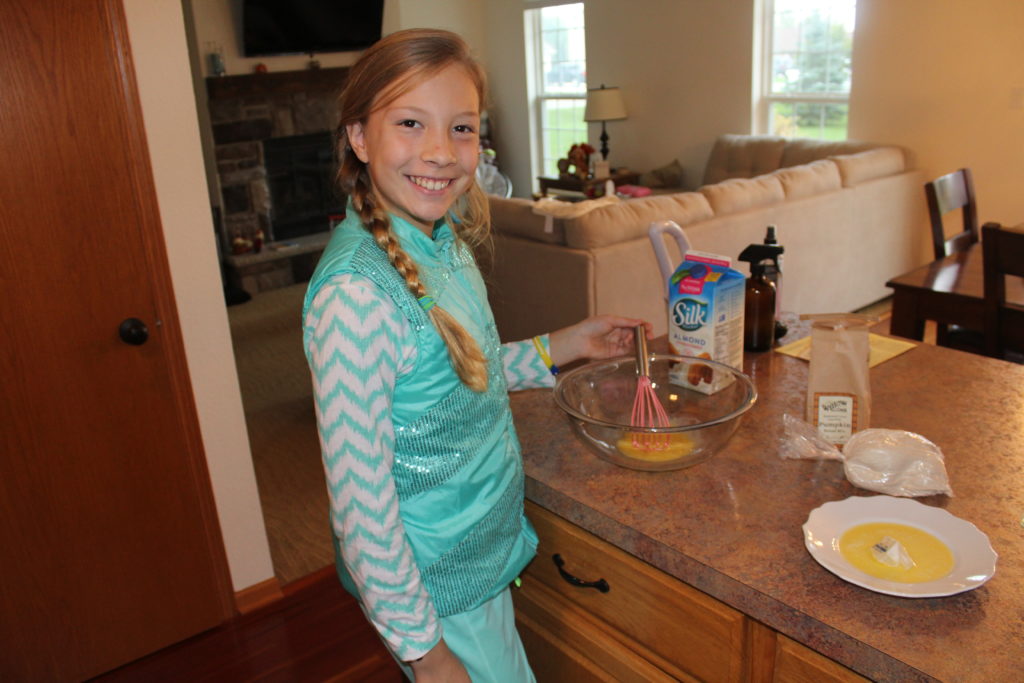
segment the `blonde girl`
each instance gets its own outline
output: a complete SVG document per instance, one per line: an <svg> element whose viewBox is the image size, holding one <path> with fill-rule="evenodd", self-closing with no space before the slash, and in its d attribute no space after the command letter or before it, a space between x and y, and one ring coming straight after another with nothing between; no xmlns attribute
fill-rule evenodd
<svg viewBox="0 0 1024 683"><path fill-rule="evenodd" d="M533 681L515 626L508 586L533 556L537 538L523 514L523 468L508 402L507 390L552 385L557 366L583 357L602 358L630 352L633 327L642 321L603 315L528 341L501 345L472 249L488 237L488 203L475 182L480 119L485 97L485 76L460 37L446 31L410 30L391 34L369 49L350 70L340 102L338 187L349 197L347 216L336 229L311 281L304 305L304 344L312 375L339 574L408 676L418 681Z"/></svg>

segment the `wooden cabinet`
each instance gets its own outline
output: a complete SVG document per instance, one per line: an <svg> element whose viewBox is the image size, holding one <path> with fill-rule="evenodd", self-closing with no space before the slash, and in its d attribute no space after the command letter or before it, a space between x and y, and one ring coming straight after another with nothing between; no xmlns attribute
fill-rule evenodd
<svg viewBox="0 0 1024 683"><path fill-rule="evenodd" d="M781 634L777 634L775 660L772 681L780 683L818 683L822 681L830 681L849 682L866 680L851 670Z"/></svg>
<svg viewBox="0 0 1024 683"><path fill-rule="evenodd" d="M539 681L811 681L851 681L864 680L853 672L758 623L738 611L639 560L535 504L527 503L527 513L541 538L537 557L524 573L522 587L513 593L520 633ZM572 578L601 587L577 585ZM553 559L556 554L562 561L561 569Z"/></svg>

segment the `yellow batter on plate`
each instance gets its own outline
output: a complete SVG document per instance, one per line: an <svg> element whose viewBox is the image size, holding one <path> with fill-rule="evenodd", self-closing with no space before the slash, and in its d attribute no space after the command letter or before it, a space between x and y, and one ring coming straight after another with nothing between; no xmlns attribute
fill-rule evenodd
<svg viewBox="0 0 1024 683"><path fill-rule="evenodd" d="M627 432L617 441L616 446L621 454L635 459L653 462L661 462L673 460L687 456L693 451L695 444L689 435L685 433L657 434L637 434L638 441L656 444L663 447L648 447L643 444L633 445L633 433Z"/></svg>
<svg viewBox="0 0 1024 683"><path fill-rule="evenodd" d="M920 583L939 579L950 573L954 566L954 556L945 543L929 533L913 526L887 522L872 522L850 528L840 537L839 548L841 555L854 567L876 578L905 583ZM871 548L886 538L897 540L913 562L912 567L892 566L877 559Z"/></svg>

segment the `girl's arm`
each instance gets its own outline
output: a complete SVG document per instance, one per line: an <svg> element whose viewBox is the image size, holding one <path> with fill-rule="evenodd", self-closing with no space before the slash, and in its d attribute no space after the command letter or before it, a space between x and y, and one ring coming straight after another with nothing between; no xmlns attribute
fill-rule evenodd
<svg viewBox="0 0 1024 683"><path fill-rule="evenodd" d="M572 326L528 340L503 344L503 360L505 377L510 390L515 390L553 386L555 373L558 367L579 359L600 359L632 354L634 329L638 325L643 324L649 337L652 326L643 320L606 315L588 318Z"/></svg>
<svg viewBox="0 0 1024 683"><path fill-rule="evenodd" d="M392 301L369 280L359 275L343 275L331 281L315 296L304 322L310 337L308 355L312 374L315 406L329 496L332 527L340 543L342 559L356 586L370 620L400 660L415 660L430 651L441 639L441 628L432 602L422 582L398 512L398 500L392 475L394 432L391 407L396 377L413 362L415 354L411 329Z"/></svg>
<svg viewBox="0 0 1024 683"><path fill-rule="evenodd" d="M550 349L548 335L542 335L530 340L506 343L502 345L502 354L504 374L509 390L518 390L553 386L555 378L540 351L538 345L544 349L544 353L550 354Z"/></svg>
<svg viewBox="0 0 1024 683"><path fill-rule="evenodd" d="M574 325L550 333L550 355L556 365L566 364L579 359L602 359L633 354L634 328L638 325L644 325L648 338L653 330L651 324L642 320L609 315L601 315L588 318Z"/></svg>

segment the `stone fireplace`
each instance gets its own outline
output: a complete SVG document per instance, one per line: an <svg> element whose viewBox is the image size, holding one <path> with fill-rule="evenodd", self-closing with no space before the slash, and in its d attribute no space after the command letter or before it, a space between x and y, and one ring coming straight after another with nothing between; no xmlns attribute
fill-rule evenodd
<svg viewBox="0 0 1024 683"><path fill-rule="evenodd" d="M267 242L283 241L329 231L332 217L343 212L344 202L333 190L334 162L332 144L332 132L336 122L336 98L349 69L344 67L290 72L280 72L207 78L207 88L221 196L225 252L230 253L232 240L237 237L254 240L260 231Z"/></svg>

